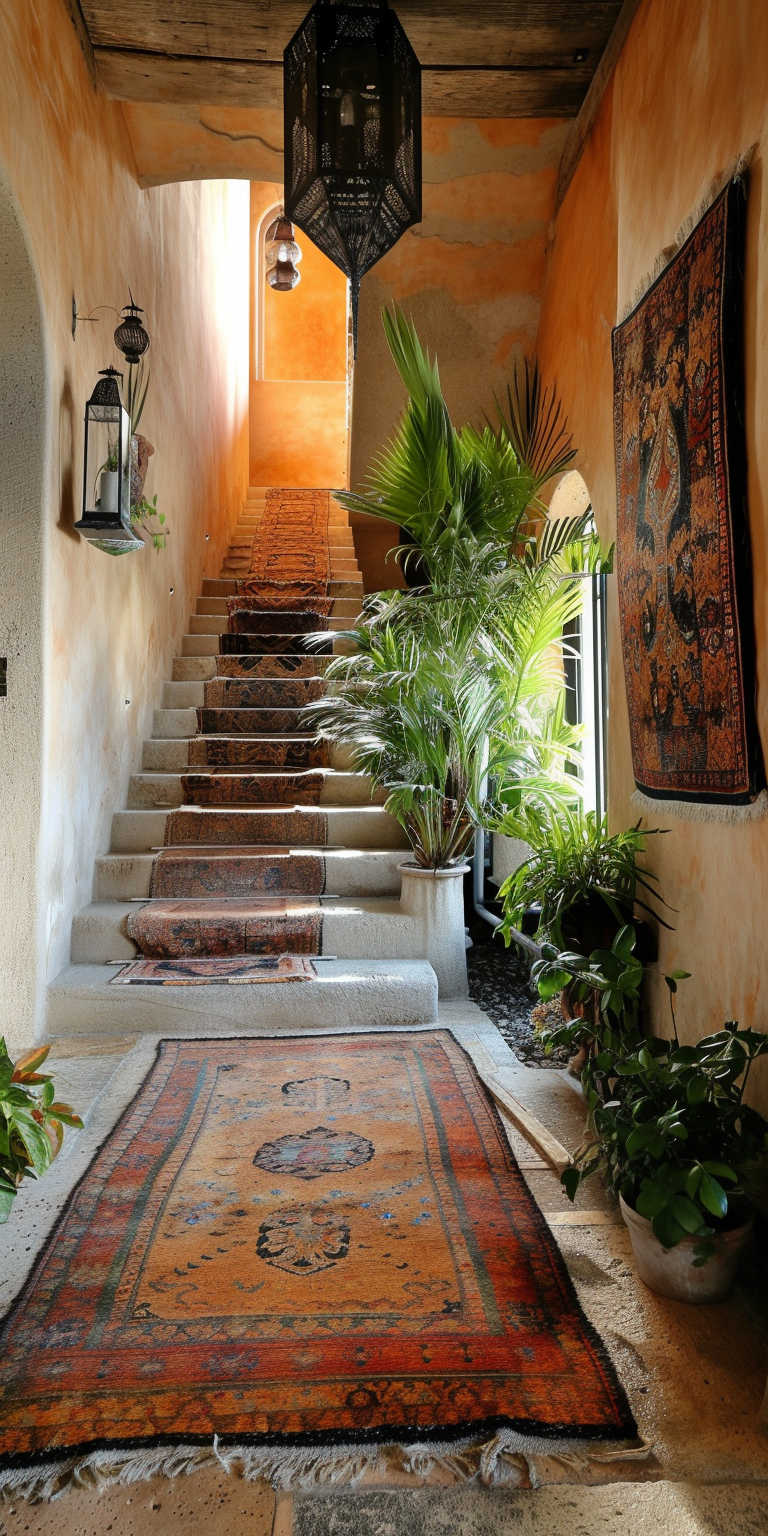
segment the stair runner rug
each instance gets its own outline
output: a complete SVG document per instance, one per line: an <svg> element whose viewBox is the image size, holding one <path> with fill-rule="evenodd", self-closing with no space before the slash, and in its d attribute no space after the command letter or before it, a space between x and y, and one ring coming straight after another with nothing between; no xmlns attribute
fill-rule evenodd
<svg viewBox="0 0 768 1536"><path fill-rule="evenodd" d="M255 957L248 955L196 958L142 958L129 964L111 979L110 984L185 985L272 983L316 980L316 972L310 961L300 957L282 955L278 957Z"/></svg>
<svg viewBox="0 0 768 1536"><path fill-rule="evenodd" d="M294 901L289 908L286 898L263 897L227 898L153 900L131 912L126 925L127 934L145 957L160 959L199 957L290 956L322 954L322 914L318 902Z"/></svg>
<svg viewBox="0 0 768 1536"><path fill-rule="evenodd" d="M250 572L245 579L238 581L238 592L245 596L263 598L265 607L279 608L291 606L295 600L311 603L314 598L320 599L319 612L330 606L327 596L330 577L329 526L330 496L328 491L279 489L273 488L266 492L265 508L253 545Z"/></svg>
<svg viewBox="0 0 768 1536"><path fill-rule="evenodd" d="M446 1030L299 1037L165 1040L139 1092L75 1189L0 1336L0 1472L46 1461L69 1464L115 1448L125 1469L133 1449L138 1476L173 1462L174 1471L192 1468L196 1447L234 1448L273 1447L269 1466L297 1475L305 1466L349 1466L349 1446L369 1441L478 1444L504 1427L506 1447L552 1450L636 1436L634 1421L607 1352L581 1309L558 1248L519 1171L496 1112L465 1054ZM188 1447L167 1458L146 1456L149 1448Z"/></svg>

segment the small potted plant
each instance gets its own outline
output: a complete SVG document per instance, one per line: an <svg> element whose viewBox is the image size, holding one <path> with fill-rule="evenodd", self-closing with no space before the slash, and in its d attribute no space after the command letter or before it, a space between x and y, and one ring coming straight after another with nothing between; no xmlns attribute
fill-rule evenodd
<svg viewBox="0 0 768 1536"><path fill-rule="evenodd" d="M0 1224L7 1221L19 1186L25 1177L41 1178L62 1147L65 1126L82 1129L82 1122L68 1104L56 1100L52 1075L38 1071L49 1054L50 1046L35 1048L13 1062L8 1053L5 1040L0 1036Z"/></svg>
<svg viewBox="0 0 768 1536"><path fill-rule="evenodd" d="M583 1180L600 1169L618 1200L629 1231L638 1274L650 1288L678 1300L712 1303L728 1295L754 1222L752 1204L768 1165L768 1122L744 1100L752 1061L768 1052L768 1035L732 1023L690 1046L680 1045L673 1002L683 971L668 976L672 1029L671 1038L642 1037L636 1009L643 969L633 957L634 931L628 926L620 932L610 952L594 952L589 958L545 945L533 972L544 997L568 977L582 996L590 991L600 1002L590 1019L579 1018L549 1032L549 1043L574 1045L588 1032L595 1048L586 1055L582 1076L589 1113L589 1135L561 1180L572 1201Z"/></svg>
<svg viewBox="0 0 768 1536"><path fill-rule="evenodd" d="M632 920L635 905L668 928L658 909L659 903L665 905L656 888L657 876L637 863L646 848L646 838L656 832L642 829L640 822L622 832L609 834L606 818L584 810L580 802L571 803L527 799L499 825L499 830L525 844L527 855L498 890L504 913L501 929L508 943L511 929L521 930L527 911L538 910L537 937L555 944L559 949L576 948L587 955L597 948L609 948L616 931ZM653 936L643 923L641 930L641 952L646 960L653 958Z"/></svg>
<svg viewBox="0 0 768 1536"><path fill-rule="evenodd" d="M106 460L99 470L99 488L96 500L96 505L105 516L113 517L118 515L119 495L118 475L119 467L118 449L116 445L110 444Z"/></svg>

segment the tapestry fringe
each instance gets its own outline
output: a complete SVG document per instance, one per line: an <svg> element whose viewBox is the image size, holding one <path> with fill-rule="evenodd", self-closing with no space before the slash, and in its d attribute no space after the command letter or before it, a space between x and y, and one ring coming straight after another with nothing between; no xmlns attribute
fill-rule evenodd
<svg viewBox="0 0 768 1536"><path fill-rule="evenodd" d="M220 1446L216 1436L210 1445L142 1448L134 1451L105 1449L44 1464L0 1470L0 1499L22 1498L37 1502L52 1502L72 1486L101 1492L108 1487L146 1481L156 1476L171 1477L186 1475L219 1464L228 1474L252 1481L263 1480L279 1491L307 1491L324 1487L355 1487L366 1474L381 1477L396 1469L424 1480L440 1469L459 1483L478 1482L489 1488L536 1487L554 1479L561 1482L564 1469L571 1483L594 1482L596 1471L610 1464L614 1469L626 1463L628 1473L637 1478L636 1463L648 1461L653 1449L648 1445L627 1447L531 1437L503 1428L488 1442L416 1444L410 1446L382 1445L283 1447ZM649 1476L657 1475L653 1458Z"/></svg>
<svg viewBox="0 0 768 1536"><path fill-rule="evenodd" d="M617 324L622 324L635 309L683 245L710 207L732 179L744 173L754 156L758 146L755 142L748 149L733 160L728 167L714 177L694 208L679 227L672 242L663 248L650 270L645 273L618 314Z"/></svg>
<svg viewBox="0 0 768 1536"><path fill-rule="evenodd" d="M761 820L768 816L768 792L763 790L752 803L744 805L729 805L659 799L650 797L637 788L631 796L632 803L652 817L666 816L670 818L702 823L718 823L728 825L737 825Z"/></svg>

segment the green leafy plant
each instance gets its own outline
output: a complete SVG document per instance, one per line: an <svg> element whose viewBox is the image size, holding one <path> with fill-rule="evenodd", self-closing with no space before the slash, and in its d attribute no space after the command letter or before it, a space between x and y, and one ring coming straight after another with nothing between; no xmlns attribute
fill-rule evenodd
<svg viewBox="0 0 768 1536"><path fill-rule="evenodd" d="M527 799L500 822L498 830L527 844L531 852L500 888L499 895L505 909L501 930L508 944L513 929L520 929L527 910L539 908L538 933L562 949L565 945L564 923L569 931L567 937L583 943L593 928L623 928L636 904L668 928L658 909L657 876L638 865L638 857L645 852L646 838L657 833L641 829L640 822L623 832L609 834L607 818L585 811L580 801L554 803Z"/></svg>
<svg viewBox="0 0 768 1536"><path fill-rule="evenodd" d="M68 1104L56 1100L52 1075L38 1071L47 1058L50 1047L39 1047L28 1052L14 1063L9 1056L5 1040L0 1036L0 1224L7 1221L19 1185L25 1177L41 1178L62 1146L65 1126L82 1129L82 1122Z"/></svg>
<svg viewBox="0 0 768 1536"><path fill-rule="evenodd" d="M351 745L357 765L388 791L388 806L407 829L418 863L436 868L464 857L477 825L489 824L534 790L544 799L568 794L566 768L577 752L577 734L565 718L562 662L563 630L582 605L576 572L600 555L586 517L549 523L536 495L550 474L570 459L571 451L551 398L537 386L526 406L527 439L536 445L534 468L523 462L508 430L453 428L441 390L437 366L424 351L413 326L397 311L383 316L388 342L410 397L396 436L375 462L367 494L339 493L347 508L377 513L406 530L410 543L398 558L418 558L426 580L417 591L385 593L367 601L364 621L346 634L355 654L334 659L327 673L333 692L311 708L320 735Z"/></svg>
<svg viewBox="0 0 768 1536"><path fill-rule="evenodd" d="M530 544L535 547L538 523L547 516L537 497L543 486L575 456L552 391L542 390L536 365L526 367L526 388L515 378L515 389L510 391L510 419L499 412L499 426L478 431L471 425L454 428L441 389L437 363L424 350L412 323L397 308L382 315L388 345L408 393L408 402L393 440L375 458L362 493L342 492L337 498L349 509L383 517L404 530L407 540L391 553L401 561L418 563L433 591L469 591L479 571L501 570L511 550L520 558ZM564 547L586 537L591 516L553 522L551 539ZM524 400L511 404L522 387ZM525 460L526 448L532 451L532 461Z"/></svg>
<svg viewBox="0 0 768 1536"><path fill-rule="evenodd" d="M612 950L587 957L550 950L534 968L543 996L567 977L600 996L590 1024L581 1018L547 1032L551 1045L576 1045L588 1027L594 1045L581 1071L589 1113L589 1135L561 1180L572 1201L582 1181L597 1170L602 1170L611 1189L651 1222L655 1236L668 1249L690 1236L698 1238L696 1264L704 1264L714 1251L717 1231L743 1223L748 1201L764 1180L768 1153L768 1122L744 1100L752 1062L768 1051L768 1035L730 1023L692 1046L680 1045L674 1006L678 982L689 974L680 970L666 977L672 1018L672 1038L643 1037L637 1025L637 1002L643 969L633 956L634 936L630 926L619 933Z"/></svg>
<svg viewBox="0 0 768 1536"><path fill-rule="evenodd" d="M150 539L152 544L156 551L165 549L169 531L166 525L166 515L157 511L157 493L150 503L144 496L139 503L131 504L131 524L140 528ZM154 518L156 521L154 527L149 520Z"/></svg>
<svg viewBox="0 0 768 1536"><path fill-rule="evenodd" d="M136 364L130 364L126 392L126 406L130 419L130 431L132 437L136 435L144 410L150 379L150 373L144 357Z"/></svg>

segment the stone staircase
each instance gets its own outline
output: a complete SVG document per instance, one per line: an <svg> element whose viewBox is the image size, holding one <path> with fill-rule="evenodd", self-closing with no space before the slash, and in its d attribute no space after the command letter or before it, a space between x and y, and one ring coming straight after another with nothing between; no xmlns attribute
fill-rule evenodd
<svg viewBox="0 0 768 1536"><path fill-rule="evenodd" d="M146 1029L289 1028L431 1022L436 1016L436 984L419 919L401 907L399 865L408 846L401 829L339 750L316 742L302 722L302 706L322 693L328 654L347 643L333 638L359 614L363 587L346 514L332 500L329 532L331 609L325 655L307 648L305 633L317 627L311 614L258 614L255 633L238 637L237 651L224 654L220 636L228 630L227 601L249 569L252 544L263 515L265 492L251 489L219 580L207 579L154 717L152 738L144 743L142 770L130 779L127 808L114 813L110 851L96 861L93 901L74 917L70 966L49 987L47 1025L50 1034ZM318 980L306 983L111 986L117 967L139 954L184 957L246 952L312 954Z"/></svg>

